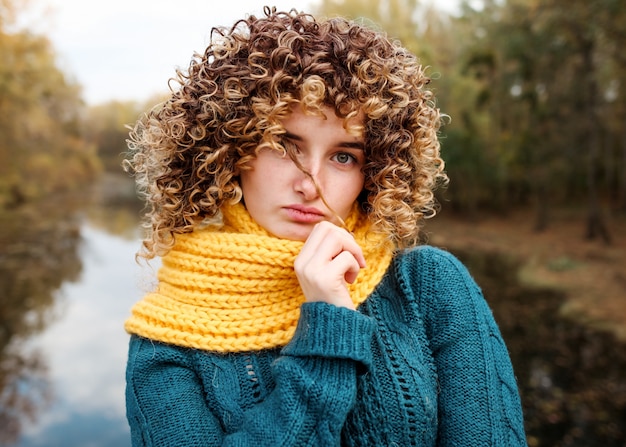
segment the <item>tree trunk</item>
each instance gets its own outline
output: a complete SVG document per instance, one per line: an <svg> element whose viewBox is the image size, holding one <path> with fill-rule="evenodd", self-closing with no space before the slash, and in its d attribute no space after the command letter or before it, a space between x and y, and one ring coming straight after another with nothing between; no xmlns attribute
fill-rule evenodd
<svg viewBox="0 0 626 447"><path fill-rule="evenodd" d="M594 44L592 38L582 40L581 47L584 64L587 70L586 75L588 128L586 133L588 148L587 180L588 198L588 210L587 223L585 237L590 240L600 237L607 245L611 244L612 239L602 212L599 197L597 178L601 125L598 115L597 105L598 97L598 86L595 78L596 72L593 58Z"/></svg>
<svg viewBox="0 0 626 447"><path fill-rule="evenodd" d="M537 187L537 200L536 217L535 224L533 230L536 232L541 232L545 231L548 227L549 219L549 210L548 195L546 191L545 185L543 183Z"/></svg>
<svg viewBox="0 0 626 447"><path fill-rule="evenodd" d="M617 209L622 212L626 212L626 129L622 129L621 150L621 170L619 167L617 170L617 181L618 185L617 198Z"/></svg>

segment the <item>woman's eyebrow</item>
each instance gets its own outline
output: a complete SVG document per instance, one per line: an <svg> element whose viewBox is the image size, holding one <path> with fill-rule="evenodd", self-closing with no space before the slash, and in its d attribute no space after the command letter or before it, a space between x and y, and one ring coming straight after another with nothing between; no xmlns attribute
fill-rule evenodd
<svg viewBox="0 0 626 447"><path fill-rule="evenodd" d="M364 150L365 146L363 141L341 141L336 146L338 147L356 149ZM302 142L305 140L300 136L292 133L286 130L283 136L288 139L296 141Z"/></svg>
<svg viewBox="0 0 626 447"><path fill-rule="evenodd" d="M283 135L283 136L289 139L297 141L303 141L303 138L286 130L285 131Z"/></svg>
<svg viewBox="0 0 626 447"><path fill-rule="evenodd" d="M342 142L337 146L342 147L363 150L364 150L365 147L364 142L360 141L345 141L347 142Z"/></svg>

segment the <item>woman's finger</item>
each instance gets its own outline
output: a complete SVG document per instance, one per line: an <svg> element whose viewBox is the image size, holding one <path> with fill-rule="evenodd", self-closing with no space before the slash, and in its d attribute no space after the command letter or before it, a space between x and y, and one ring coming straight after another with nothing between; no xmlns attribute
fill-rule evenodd
<svg viewBox="0 0 626 447"><path fill-rule="evenodd" d="M365 259L361 248L355 240L353 236L345 230L329 222L323 222L315 226L304 246L301 253L303 260L308 260L313 257L322 256L330 260L342 252L347 251L352 254L362 268L365 267Z"/></svg>
<svg viewBox="0 0 626 447"><path fill-rule="evenodd" d="M346 285L355 281L361 268L365 267L365 260L361 249L352 236L344 230L329 223L324 223L316 226L305 243L294 264L294 268L302 290L307 301L322 301L345 307L354 308Z"/></svg>

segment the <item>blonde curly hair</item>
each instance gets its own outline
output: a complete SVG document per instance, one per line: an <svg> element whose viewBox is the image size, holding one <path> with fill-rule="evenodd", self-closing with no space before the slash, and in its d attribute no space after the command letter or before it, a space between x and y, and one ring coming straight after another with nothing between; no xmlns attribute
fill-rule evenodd
<svg viewBox="0 0 626 447"><path fill-rule="evenodd" d="M145 226L149 231L143 243L143 256L149 258L166 253L174 243L176 234L191 231L208 218L215 218L224 204L243 200L238 176L261 146L287 151L279 139L285 131L281 124L295 103L315 112L328 105L346 122L358 114L364 117L363 129L366 160L364 168L365 182L359 203L378 231L387 234L399 249L417 243L423 218L436 214L435 187L447 181L437 135L441 120L425 71L415 56L382 33L341 18L318 21L313 16L295 11L281 12L265 7L263 17L250 16L237 22L230 28L212 28L210 43L203 55L196 54L185 72L178 69L175 80L179 85L168 100L151 110L136 123L128 140L130 152L126 167L135 174L138 187L147 202Z"/></svg>

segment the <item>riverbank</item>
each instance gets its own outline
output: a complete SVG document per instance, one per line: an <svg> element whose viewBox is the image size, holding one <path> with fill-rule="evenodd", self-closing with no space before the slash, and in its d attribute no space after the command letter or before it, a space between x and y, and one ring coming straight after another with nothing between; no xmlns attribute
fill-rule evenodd
<svg viewBox="0 0 626 447"><path fill-rule="evenodd" d="M428 235L430 244L451 250L475 250L495 253L514 258L519 265L518 279L525 287L546 288L562 291L568 297L560 308L560 315L574 319L594 328L613 333L619 339L626 342L626 216L613 216L609 221L609 227L614 241L608 246L599 240L584 240L585 216L583 212L575 210L565 210L555 211L549 228L542 232L534 232L532 228L534 213L521 210L504 217L484 216L474 221L457 218L443 213L428 223L425 229Z"/></svg>

